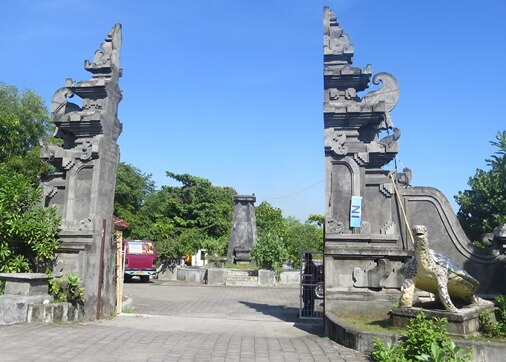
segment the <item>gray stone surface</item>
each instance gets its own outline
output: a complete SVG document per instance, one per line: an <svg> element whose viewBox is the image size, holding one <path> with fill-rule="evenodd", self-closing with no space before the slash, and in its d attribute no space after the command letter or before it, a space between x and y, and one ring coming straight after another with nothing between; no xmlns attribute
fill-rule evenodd
<svg viewBox="0 0 506 362"><path fill-rule="evenodd" d="M49 290L48 277L45 273L0 273L0 280L5 280L4 294L8 295L27 296L47 295Z"/></svg>
<svg viewBox="0 0 506 362"><path fill-rule="evenodd" d="M315 321L302 321L297 318L299 288L222 287L180 282L155 282L146 283L125 283L125 291L134 301L134 313L123 314L113 319L77 324L21 324L9 326L0 326L0 354L2 361L34 361L47 360L70 361L111 361L115 360L136 361L336 361L356 362L369 360L364 354L339 345L322 335L322 324Z"/></svg>
<svg viewBox="0 0 506 362"><path fill-rule="evenodd" d="M226 281L226 269L222 268L211 268L207 270L207 284L210 285L225 285Z"/></svg>
<svg viewBox="0 0 506 362"><path fill-rule="evenodd" d="M399 89L396 79L392 75L382 72L373 76L372 66L353 67L354 47L335 16L329 8L324 8L324 143L326 170L325 251L325 295L326 311L387 312L399 297L403 278L398 271L413 254L414 247L409 232L409 225L422 224L427 226L432 239L431 248L448 257L480 282L478 294L485 295L505 294L506 288L504 268L506 259L501 248L481 249L474 246L464 233L447 199L441 192L434 188L410 186L412 171L406 167L402 172L392 172L383 167L396 157L399 147L400 128L394 126L391 114L398 100ZM360 210L351 205L353 197L361 197ZM381 86L377 89L367 92L371 81ZM352 226L351 220L357 220L360 214L362 220L357 227Z"/></svg>
<svg viewBox="0 0 506 362"><path fill-rule="evenodd" d="M476 336L480 335L479 331L480 329L479 316L482 312L489 311L493 317L495 309L493 302L486 302L482 304L467 306L461 309L457 312L452 312L446 311L439 303L426 303L420 304L411 308L401 307L396 307L392 309L391 313L393 321L393 325L397 327L406 327L409 323L411 319L415 318L422 309L427 318L446 318L448 322L446 327L449 333L453 335L463 337Z"/></svg>
<svg viewBox="0 0 506 362"><path fill-rule="evenodd" d="M257 198L253 195L236 195L234 198L235 205L234 206L233 220L231 234L227 254L227 259L232 262L239 263L249 263L251 260L251 255L250 253L252 245L257 242L256 220L254 204Z"/></svg>
<svg viewBox="0 0 506 362"><path fill-rule="evenodd" d="M49 177L41 180L43 191L43 202L45 206L54 206L60 211L62 218L61 244L57 253L64 274L70 273L79 275L85 289L84 319L89 320L111 315L115 312L115 255L113 251L113 207L117 165L119 158L119 148L117 141L123 127L118 119L118 105L122 98L122 93L117 82L123 73L120 67L120 54L122 39L121 24L116 24L111 30L94 55L93 61L85 61L85 69L92 74L92 79L81 81L67 80L65 86L56 91L51 102L51 121L56 127L55 137L62 139L62 145L48 144L42 141L41 158L55 166L56 171ZM70 97L81 98L83 102L79 105L69 101Z"/></svg>
<svg viewBox="0 0 506 362"><path fill-rule="evenodd" d="M46 274L40 273L0 273L0 279L5 281L4 295L0 295L0 324L4 324L23 323L28 321L30 307L34 305L51 302L54 298L48 294L48 278Z"/></svg>
<svg viewBox="0 0 506 362"><path fill-rule="evenodd" d="M276 282L275 275L274 271L270 270L264 270L260 269L262 270L258 270L258 284L261 286L273 286L277 284Z"/></svg>

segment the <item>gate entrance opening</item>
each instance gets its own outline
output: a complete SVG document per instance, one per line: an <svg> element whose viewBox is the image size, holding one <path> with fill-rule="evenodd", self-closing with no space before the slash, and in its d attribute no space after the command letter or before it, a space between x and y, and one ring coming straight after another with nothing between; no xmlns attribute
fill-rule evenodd
<svg viewBox="0 0 506 362"><path fill-rule="evenodd" d="M303 319L322 319L324 315L324 293L325 289L324 284L324 276L323 253L320 251L303 251L300 255L301 260L300 267L300 307L299 316Z"/></svg>

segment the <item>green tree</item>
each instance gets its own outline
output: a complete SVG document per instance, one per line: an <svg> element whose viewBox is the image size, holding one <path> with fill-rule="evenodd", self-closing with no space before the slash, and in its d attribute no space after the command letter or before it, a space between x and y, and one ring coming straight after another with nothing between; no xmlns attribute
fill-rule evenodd
<svg viewBox="0 0 506 362"><path fill-rule="evenodd" d="M285 219L286 234L285 239L285 244L292 266L297 268L300 264L300 255L302 251L323 251L323 228L313 223L308 219L304 224L293 218L290 217Z"/></svg>
<svg viewBox="0 0 506 362"><path fill-rule="evenodd" d="M178 186L164 186L159 190L149 192L133 217L129 230L131 238L147 238L155 240L160 259L167 259L178 258L187 253L194 254L199 248L205 248L212 253L225 253L230 232L234 205L233 197L236 193L234 188L213 186L209 180L187 174L176 174L168 171L166 175L182 184Z"/></svg>
<svg viewBox="0 0 506 362"><path fill-rule="evenodd" d="M18 88L0 83L0 166L27 176L30 180L34 183L38 175L45 174L51 171L51 167L39 157L39 139L49 139L55 127L49 121L49 117L48 112L41 97L31 90L27 90L23 92L18 92Z"/></svg>
<svg viewBox="0 0 506 362"><path fill-rule="evenodd" d="M476 241L480 240L480 235L486 232L490 232L496 227L506 223L506 131L496 133L496 141L489 142L499 149L486 161L491 170L487 171L477 169L475 176L469 179L468 184L472 189L459 192L455 199L460 207L457 213L457 217L467 235L471 240Z"/></svg>
<svg viewBox="0 0 506 362"><path fill-rule="evenodd" d="M283 239L277 235L267 233L259 236L257 243L253 244L251 251L252 255L256 261L258 266L265 269L274 269L281 266L285 262L288 260L288 255Z"/></svg>
<svg viewBox="0 0 506 362"><path fill-rule="evenodd" d="M142 218L138 213L145 201L147 196L154 192L155 188L155 183L151 179L151 174L143 174L137 167L121 162L118 165L115 194L114 209L114 214L120 218L132 224L128 229L124 231L124 235L127 239L132 233L132 230L136 230L140 224L142 225Z"/></svg>
<svg viewBox="0 0 506 362"><path fill-rule="evenodd" d="M282 210L278 208L273 207L269 202L263 201L260 205L255 208L256 221L257 227L257 232L259 236L269 234L278 236L282 238L286 235L286 225L282 214Z"/></svg>
<svg viewBox="0 0 506 362"><path fill-rule="evenodd" d="M54 208L44 208L41 204L41 190L33 186L32 182L28 177L0 167L0 272L26 272L30 271L45 272L54 258L54 254L59 244L58 235L61 220Z"/></svg>
<svg viewBox="0 0 506 362"><path fill-rule="evenodd" d="M316 214L310 214L307 220L308 223L313 223L317 225L322 228L323 228L324 223L325 221L325 217L324 215Z"/></svg>
<svg viewBox="0 0 506 362"><path fill-rule="evenodd" d="M0 272L10 272L45 271L54 258L54 253L59 244L57 237L60 224L60 219L55 208L42 208L41 203L41 189L36 186L36 176L50 172L52 168L39 157L39 139L48 139L52 133L54 126L50 124L47 110L41 97L34 92L29 90L18 92L18 88L0 83Z"/></svg>

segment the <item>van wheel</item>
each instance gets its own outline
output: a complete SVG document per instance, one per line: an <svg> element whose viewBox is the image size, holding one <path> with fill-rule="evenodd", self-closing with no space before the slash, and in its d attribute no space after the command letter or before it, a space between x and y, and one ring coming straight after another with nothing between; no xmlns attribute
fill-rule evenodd
<svg viewBox="0 0 506 362"><path fill-rule="evenodd" d="M322 282L318 282L315 287L315 297L318 299L323 299L324 297L324 283Z"/></svg>
<svg viewBox="0 0 506 362"><path fill-rule="evenodd" d="M129 274L124 274L124 281L129 282L132 280L132 276Z"/></svg>
<svg viewBox="0 0 506 362"><path fill-rule="evenodd" d="M141 282L145 283L149 282L149 276L147 275L144 275L140 276L140 278Z"/></svg>

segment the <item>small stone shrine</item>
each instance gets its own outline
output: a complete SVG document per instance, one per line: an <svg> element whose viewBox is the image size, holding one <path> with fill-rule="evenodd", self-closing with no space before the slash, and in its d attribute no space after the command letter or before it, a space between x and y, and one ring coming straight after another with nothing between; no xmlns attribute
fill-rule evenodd
<svg viewBox="0 0 506 362"><path fill-rule="evenodd" d="M256 199L255 195L236 195L234 198L235 206L234 204L233 220L227 255L228 260L236 264L248 264L252 261L251 252L251 248L253 244L257 242L256 220L254 202L255 204Z"/></svg>
<svg viewBox="0 0 506 362"><path fill-rule="evenodd" d="M476 294L483 296L506 294L504 250L501 242L489 249L476 248L464 233L447 199L439 190L429 187L414 187L410 185L412 174L407 168L400 172L393 172L382 168L396 158L401 130L394 126L391 114L399 99L399 89L396 79L388 73L373 74L371 64L361 68L353 66L354 48L331 9L324 7L324 123L326 172L324 257L325 271L325 300L326 314L333 313L387 311L399 300L401 286L404 279L399 270L414 252L409 225L425 224L431 236L431 247L452 260L479 281L480 287ZM372 77L373 84L380 85L378 89L367 92Z"/></svg>
<svg viewBox="0 0 506 362"><path fill-rule="evenodd" d="M122 93L117 82L123 73L120 67L120 52L122 40L121 24L116 24L107 35L106 39L95 53L93 61L85 61L84 68L92 74L92 79L81 81L67 80L65 86L56 91L51 101L51 120L56 126L56 137L62 140L62 145L48 144L42 141L41 157L54 166L56 171L49 178L41 180L43 191L43 202L46 207L54 206L59 210L62 217L61 244L57 252L57 258L61 262L64 274L70 273L79 275L85 289L84 320L92 320L111 315L115 312L115 258L113 240L114 225L113 220L114 197L119 150L117 140L122 130L122 126L118 119L118 105L122 98ZM80 106L68 100L75 95L83 100Z"/></svg>

